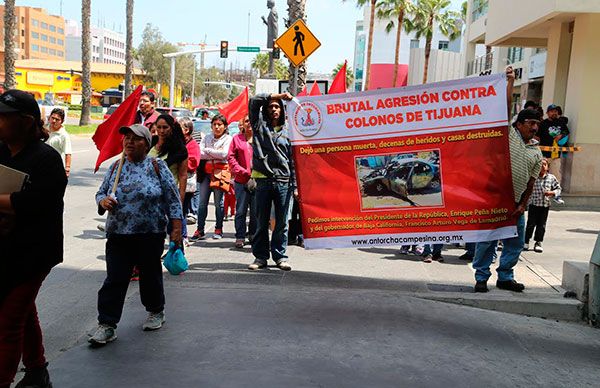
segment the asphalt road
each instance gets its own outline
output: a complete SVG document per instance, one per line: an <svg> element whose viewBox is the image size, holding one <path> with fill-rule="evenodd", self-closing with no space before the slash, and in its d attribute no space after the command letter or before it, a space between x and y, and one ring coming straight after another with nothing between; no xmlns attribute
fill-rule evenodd
<svg viewBox="0 0 600 388"><path fill-rule="evenodd" d="M435 279L436 274L470 274L465 264L451 258L444 264L422 264L418 258L399 258L390 250L305 251L297 247L290 248L294 270L288 273L272 268L266 271L250 272L245 269L251 258L248 248L235 251L232 222L225 223L225 239L205 241L187 249L191 270L177 278L166 274L167 322L164 328L152 333L142 332L140 327L145 316L135 284L131 285L117 342L101 349L89 349L85 340L96 324L96 294L104 278L104 238L95 226L103 219L97 216L94 196L105 170L92 174L97 152L88 137L74 137L72 172L65 200L65 262L52 271L40 292L38 303L54 387L158 387L167 385L179 387L293 387L506 386L598 386L598 366L600 362L600 332L582 324L558 322L481 310L414 298L410 293ZM39 232L32 219L32 238ZM214 221L212 209L209 213L209 227Z"/></svg>

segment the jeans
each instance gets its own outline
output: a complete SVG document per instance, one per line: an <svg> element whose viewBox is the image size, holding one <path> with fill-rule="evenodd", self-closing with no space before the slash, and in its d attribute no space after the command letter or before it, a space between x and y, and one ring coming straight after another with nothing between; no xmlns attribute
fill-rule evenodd
<svg viewBox="0 0 600 388"><path fill-rule="evenodd" d="M235 235L236 239L245 239L247 227L246 226L246 219L249 206L250 208L250 213L249 232L251 236L255 233L256 227L256 213L253 208L253 194L249 193L241 183L235 182L234 185L236 199L235 222Z"/></svg>
<svg viewBox="0 0 600 388"><path fill-rule="evenodd" d="M497 269L498 277L498 281L510 281L514 279L514 273L513 268L517 263L524 244L525 217L522 214L517 221L517 228L518 236L502 240L503 244L503 249L499 259L500 263ZM475 254L472 265L475 270L475 277L476 281L487 281L491 275L490 267L496 251L497 241L477 242Z"/></svg>
<svg viewBox="0 0 600 388"><path fill-rule="evenodd" d="M192 195L191 199L190 200L190 213L197 215L198 213L199 202L200 194L200 185L201 184L197 183L196 190Z"/></svg>
<svg viewBox="0 0 600 388"><path fill-rule="evenodd" d="M433 244L433 252L432 249L432 245L426 243L424 247L423 254L421 255L425 256L431 254L435 256L441 256L442 248L443 248L443 244Z"/></svg>
<svg viewBox="0 0 600 388"><path fill-rule="evenodd" d="M37 368L45 365L46 361L45 357L41 330L36 309L35 300L42 283L48 272L44 272L32 276L26 281L0 295L0 387L9 386L13 380L22 357L25 368Z"/></svg>
<svg viewBox="0 0 600 388"><path fill-rule="evenodd" d="M211 192L214 194L215 212L216 222L215 229L223 229L224 209L224 192L217 189L211 189L209 185L210 183L210 178L207 174L202 181L198 182L199 194L199 201L197 222L199 231L205 232L205 225L208 212L208 205Z"/></svg>
<svg viewBox="0 0 600 388"><path fill-rule="evenodd" d="M107 277L98 293L98 323L106 324L116 328L117 324L120 320L125 299L133 267L137 266L139 270L139 285L141 301L148 312L157 313L163 311L165 302L163 283L161 257L164 247L164 234L148 234L118 235L111 234L107 235L106 252Z"/></svg>
<svg viewBox="0 0 600 388"><path fill-rule="evenodd" d="M529 243L529 241L534 234L534 228L535 232L534 241L539 242L543 242L549 210L549 207L542 207L530 205L528 209L528 214L525 237L525 242Z"/></svg>
<svg viewBox="0 0 600 388"><path fill-rule="evenodd" d="M464 252L470 256L470 257L474 257L477 243L466 243L465 246L466 252Z"/></svg>
<svg viewBox="0 0 600 388"><path fill-rule="evenodd" d="M275 214L275 225L271 238L270 251L272 259L277 263L283 261L287 261L286 248L287 250L288 215L290 200L293 192L290 186L289 182L279 182L272 179L263 178L261 179L256 179L257 183L255 194L257 225L257 229L254 235L252 245L252 252L256 260L264 264L269 260L269 223L271 211L271 203L273 203Z"/></svg>

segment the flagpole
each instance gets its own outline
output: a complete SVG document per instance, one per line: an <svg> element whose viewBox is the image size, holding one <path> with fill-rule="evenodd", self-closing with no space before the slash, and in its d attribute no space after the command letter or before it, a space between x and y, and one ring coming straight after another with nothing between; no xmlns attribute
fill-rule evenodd
<svg viewBox="0 0 600 388"><path fill-rule="evenodd" d="M116 193L116 191L119 180L124 162L125 156L125 152L123 151L120 159L118 168L116 174L115 180L112 188L111 193L114 196Z"/></svg>

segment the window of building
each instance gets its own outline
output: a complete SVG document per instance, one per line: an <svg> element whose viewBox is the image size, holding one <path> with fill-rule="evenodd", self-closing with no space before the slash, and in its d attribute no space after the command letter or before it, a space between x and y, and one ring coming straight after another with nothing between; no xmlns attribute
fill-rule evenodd
<svg viewBox="0 0 600 388"><path fill-rule="evenodd" d="M41 46L40 51L43 53L48 53L48 48L44 46Z"/></svg>
<svg viewBox="0 0 600 388"><path fill-rule="evenodd" d="M25 43L21 43L21 49L25 49Z"/></svg>
<svg viewBox="0 0 600 388"><path fill-rule="evenodd" d="M488 10L488 1L490 0L473 0L472 7L472 21L475 21L487 14Z"/></svg>
<svg viewBox="0 0 600 388"><path fill-rule="evenodd" d="M24 24L25 22L25 17L23 16L21 16L21 23Z"/></svg>
<svg viewBox="0 0 600 388"><path fill-rule="evenodd" d="M31 45L32 51L39 51L39 46L35 44L33 44L32 47Z"/></svg>
<svg viewBox="0 0 600 388"><path fill-rule="evenodd" d="M41 40L44 41L48 41L48 36L46 34L42 34L41 36Z"/></svg>
<svg viewBox="0 0 600 388"><path fill-rule="evenodd" d="M419 48L420 42L420 40L418 39L411 39L410 44L410 48Z"/></svg>
<svg viewBox="0 0 600 388"><path fill-rule="evenodd" d="M48 29L48 24L44 22L41 23L41 28L44 29Z"/></svg>
<svg viewBox="0 0 600 388"><path fill-rule="evenodd" d="M64 42L63 40L59 38L58 40L57 38L57 44L62 46L63 44L64 46Z"/></svg>
<svg viewBox="0 0 600 388"><path fill-rule="evenodd" d="M49 30L52 32L56 32L56 26L52 25L49 25Z"/></svg>
<svg viewBox="0 0 600 388"><path fill-rule="evenodd" d="M21 36L24 37L25 35L25 31L23 28L21 31Z"/></svg>
<svg viewBox="0 0 600 388"><path fill-rule="evenodd" d="M438 43L438 49L441 50L448 50L449 45L449 41L441 41L441 39Z"/></svg>
<svg viewBox="0 0 600 388"><path fill-rule="evenodd" d="M508 50L508 60L509 64L521 61L523 60L523 48L519 47L510 47Z"/></svg>
<svg viewBox="0 0 600 388"><path fill-rule="evenodd" d="M63 51L57 50L57 54L59 57L63 57Z"/></svg>
<svg viewBox="0 0 600 388"><path fill-rule="evenodd" d="M49 54L52 55L56 55L56 50L54 49L49 49Z"/></svg>
<svg viewBox="0 0 600 388"><path fill-rule="evenodd" d="M36 19L32 19L32 26L35 27L39 27L39 21Z"/></svg>
<svg viewBox="0 0 600 388"><path fill-rule="evenodd" d="M32 31L31 34L32 38L37 39L39 39L39 33L37 32Z"/></svg>
<svg viewBox="0 0 600 388"><path fill-rule="evenodd" d="M56 38L52 36L50 36L49 39L50 43L55 44L56 44Z"/></svg>
<svg viewBox="0 0 600 388"><path fill-rule="evenodd" d="M60 34L64 34L64 29L60 27L58 27L58 33Z"/></svg>

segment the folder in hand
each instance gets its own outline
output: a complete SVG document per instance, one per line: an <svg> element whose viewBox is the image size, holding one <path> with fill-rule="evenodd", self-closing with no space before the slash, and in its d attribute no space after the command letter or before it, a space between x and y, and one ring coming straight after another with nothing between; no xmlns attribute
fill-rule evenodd
<svg viewBox="0 0 600 388"><path fill-rule="evenodd" d="M0 164L0 194L9 194L14 192L18 192L22 190L28 178L28 174L22 172L11 168L4 165Z"/></svg>

